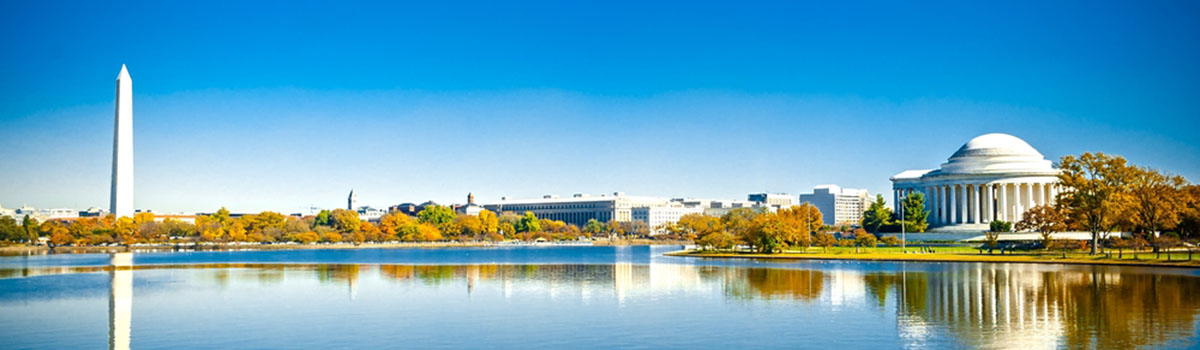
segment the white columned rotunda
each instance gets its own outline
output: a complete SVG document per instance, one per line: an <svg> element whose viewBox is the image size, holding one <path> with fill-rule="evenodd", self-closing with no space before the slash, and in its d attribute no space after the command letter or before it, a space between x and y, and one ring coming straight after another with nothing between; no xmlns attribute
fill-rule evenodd
<svg viewBox="0 0 1200 350"><path fill-rule="evenodd" d="M1053 203L1057 191L1055 186L1059 172L1043 155L1023 140L1009 134L993 133L975 137L962 146L938 169L904 171L892 177L894 202L898 203L911 192L920 192L925 195L930 227L940 231L972 231L987 230L991 222L998 220L1013 222L1019 221L1023 213L1031 207Z"/></svg>

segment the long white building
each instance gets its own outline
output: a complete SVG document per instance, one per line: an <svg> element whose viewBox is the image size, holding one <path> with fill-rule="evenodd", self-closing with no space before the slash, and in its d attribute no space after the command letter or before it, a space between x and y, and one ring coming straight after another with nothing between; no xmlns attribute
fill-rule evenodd
<svg viewBox="0 0 1200 350"><path fill-rule="evenodd" d="M496 213L509 212L520 213L531 212L540 219L556 220L582 227L592 218L602 222L614 221L619 222L628 222L634 219L632 214L633 208L648 207L660 207L668 205L668 198L629 196L619 192L610 195L593 196L584 194L577 194L568 198L562 198L550 195L537 199L508 200L504 199L497 203L483 205L487 209Z"/></svg>
<svg viewBox="0 0 1200 350"><path fill-rule="evenodd" d="M925 194L930 226L944 230L986 230L990 222L1000 220L1013 222L1019 221L1025 211L1035 206L1053 203L1057 191L1056 184L1059 171L1039 152L1023 140L1008 134L993 133L975 137L965 144L937 169L904 171L892 177L894 196L893 203L897 203L910 192L919 192Z"/></svg>

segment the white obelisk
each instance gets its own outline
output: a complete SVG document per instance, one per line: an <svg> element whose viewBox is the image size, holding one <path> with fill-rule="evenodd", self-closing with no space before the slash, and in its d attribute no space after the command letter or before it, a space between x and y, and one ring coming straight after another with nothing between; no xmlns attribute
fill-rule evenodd
<svg viewBox="0 0 1200 350"><path fill-rule="evenodd" d="M133 130L132 101L132 80L126 68L123 64L121 70L116 80L116 100L114 126L114 134L112 180L110 203L110 212L118 217L126 216L130 217L134 215L133 192Z"/></svg>

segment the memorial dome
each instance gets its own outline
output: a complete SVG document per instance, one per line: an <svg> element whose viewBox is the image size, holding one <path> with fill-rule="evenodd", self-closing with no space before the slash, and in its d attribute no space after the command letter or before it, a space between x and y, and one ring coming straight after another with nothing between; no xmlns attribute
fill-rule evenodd
<svg viewBox="0 0 1200 350"><path fill-rule="evenodd" d="M940 168L940 174L980 174L1006 172L1054 172L1051 162L1045 159L1043 155L1023 140L1011 135L999 133L992 133L978 136L972 139L959 148Z"/></svg>

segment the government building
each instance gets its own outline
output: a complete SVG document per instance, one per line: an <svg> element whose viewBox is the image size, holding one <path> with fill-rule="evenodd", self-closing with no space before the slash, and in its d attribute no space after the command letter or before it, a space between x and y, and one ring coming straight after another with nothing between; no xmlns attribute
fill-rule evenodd
<svg viewBox="0 0 1200 350"><path fill-rule="evenodd" d="M499 203L483 205L486 209L497 213L510 212L521 214L527 212L531 212L540 219L556 220L575 225L582 228L590 219L595 219L603 223L610 221L627 222L633 220L633 212L634 208L668 206L668 200L664 198L628 196L618 191L610 195L593 196L585 194L576 194L569 198L561 198L550 194L538 199L507 200L503 198Z"/></svg>
<svg viewBox="0 0 1200 350"><path fill-rule="evenodd" d="M894 204L899 202L910 193L919 192L925 195L930 227L940 231L974 231L987 230L990 222L998 220L1013 222L1019 221L1025 211L1035 206L1053 203L1057 190L1055 186L1059 172L1042 154L1020 138L1007 134L993 133L975 137L962 146L944 163L937 169L904 171L892 177Z"/></svg>

